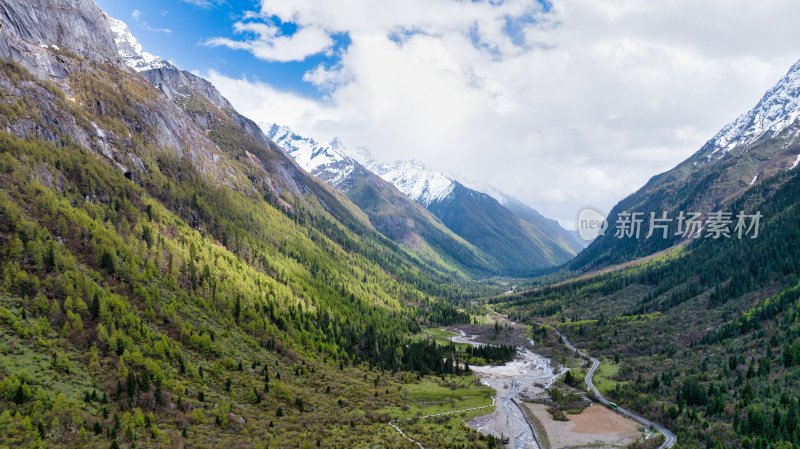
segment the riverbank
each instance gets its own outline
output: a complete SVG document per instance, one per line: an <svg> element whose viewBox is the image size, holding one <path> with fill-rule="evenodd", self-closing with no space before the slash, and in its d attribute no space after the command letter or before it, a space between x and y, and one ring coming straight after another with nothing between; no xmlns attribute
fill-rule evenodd
<svg viewBox="0 0 800 449"><path fill-rule="evenodd" d="M459 335L451 337L451 341L459 343L467 343L478 346L485 344L514 344L517 348L517 355L514 360L502 365L471 366L473 373L486 385L495 390L495 409L492 413L467 420L466 425L484 434L492 435L503 440L508 439L507 447L518 449L541 449L536 433L527 420L519 404L523 402L541 396L562 374L560 366L557 370L550 360L532 351L534 342L525 336L527 327L509 321L498 315L490 317L498 322L499 327L479 326L463 326L456 330Z"/></svg>
<svg viewBox="0 0 800 449"><path fill-rule="evenodd" d="M515 400L530 399L542 394L558 377L549 360L525 348L520 348L516 359L504 365L472 367L473 372L487 385L496 391L496 408L493 413L466 421L467 425L485 434L490 434L500 438L509 438L509 446L518 449L540 449L535 434Z"/></svg>

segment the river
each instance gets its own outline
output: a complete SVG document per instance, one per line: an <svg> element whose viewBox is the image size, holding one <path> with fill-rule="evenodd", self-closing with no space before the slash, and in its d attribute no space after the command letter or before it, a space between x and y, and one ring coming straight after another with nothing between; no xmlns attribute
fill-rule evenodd
<svg viewBox="0 0 800 449"><path fill-rule="evenodd" d="M490 434L500 438L509 438L508 448L521 449L540 449L534 433L515 400L522 400L541 395L562 373L556 373L549 360L520 345L515 359L503 365L472 366L472 371L486 384L496 391L495 402L497 406L493 413L468 420L467 425L485 434ZM478 345L483 344L473 341L474 337L467 337L462 331L462 335L450 338L453 342L468 343Z"/></svg>

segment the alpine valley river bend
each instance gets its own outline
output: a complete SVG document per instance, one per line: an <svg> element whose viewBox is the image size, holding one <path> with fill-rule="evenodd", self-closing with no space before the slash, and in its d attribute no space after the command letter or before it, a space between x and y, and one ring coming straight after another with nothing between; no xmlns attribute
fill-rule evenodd
<svg viewBox="0 0 800 449"><path fill-rule="evenodd" d="M563 367L554 367L551 360L532 351L535 347L535 341L523 337L522 327L500 315L494 314L493 318L503 325L504 332L511 333L518 349L515 359L503 365L472 366L472 370L483 383L496 391L493 402L496 406L492 413L470 419L465 424L485 434L490 434L503 440L508 438L506 447L517 449L541 449L540 439L541 435L537 435L523 412L523 401L543 398L548 395L547 391L567 370ZM616 411L654 432L663 434L664 439L660 449L672 447L676 441L676 437L666 429L619 406ZM568 348L593 364L592 368L587 375L586 383L601 403L607 405L612 404L594 388L591 378L598 365L597 360L577 350L560 332L555 331ZM486 344L486 335L472 335L459 328L460 335L449 337L453 343L465 343L477 346Z"/></svg>
<svg viewBox="0 0 800 449"><path fill-rule="evenodd" d="M500 438L509 438L509 446L518 449L537 449L541 447L531 426L526 419L518 401L529 399L542 395L563 373L563 369L557 373L550 360L531 351L527 346L533 343L529 340L525 346L519 346L517 356L514 360L503 365L474 366L470 368L484 383L496 391L495 401L496 407L493 413L468 420L467 425L485 434L490 434ZM475 341L476 336L468 336L461 330L461 335L450 338L452 342L477 345L486 344Z"/></svg>

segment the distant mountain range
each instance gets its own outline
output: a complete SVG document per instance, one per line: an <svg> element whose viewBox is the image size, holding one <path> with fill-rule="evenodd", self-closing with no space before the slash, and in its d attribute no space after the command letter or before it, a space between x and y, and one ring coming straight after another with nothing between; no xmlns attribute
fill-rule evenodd
<svg viewBox="0 0 800 449"><path fill-rule="evenodd" d="M424 207L414 202L392 185L366 168L353 158L346 154L340 142L336 140L328 144L320 144L312 139L301 137L284 127L272 126L267 131L267 136L272 139L302 166L319 179L343 193L365 213L374 227L383 234L434 265L443 266L463 274L496 272L499 267L482 252L447 228Z"/></svg>
<svg viewBox="0 0 800 449"><path fill-rule="evenodd" d="M326 144L298 134L286 126L270 125L266 134L286 150L299 164L323 181L343 192L367 214L377 229L394 240L422 250L417 253L432 258L429 250L434 249L440 257L455 261L469 271L477 269L494 274L527 274L564 263L584 247L573 235L522 202L491 187L469 188L453 177L433 170L420 161L399 161L389 164L375 160L366 148L349 149L338 138ZM411 207L398 198L398 194L403 195L425 209ZM459 239L453 239L453 232Z"/></svg>
<svg viewBox="0 0 800 449"><path fill-rule="evenodd" d="M554 221L547 219L523 203L490 187L482 190L468 188L451 176L434 171L419 161L398 161L388 165L374 160L368 150L347 148L337 139L325 144L297 134L288 128L275 125L265 128L266 135L253 123L238 114L230 103L206 80L180 70L164 59L145 52L124 22L106 17L123 62L141 74L175 102L185 98L204 98L229 115L263 144L268 145L273 141L295 159L300 166L328 185L342 192L367 214L372 226L390 239L405 246L423 259L448 271L471 275L524 275L565 263L583 249L581 242ZM208 127L202 114L192 114L200 127Z"/></svg>

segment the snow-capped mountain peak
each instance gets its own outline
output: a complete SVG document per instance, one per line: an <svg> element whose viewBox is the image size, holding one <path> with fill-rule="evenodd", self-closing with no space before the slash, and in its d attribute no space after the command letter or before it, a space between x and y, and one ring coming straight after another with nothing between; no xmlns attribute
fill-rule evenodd
<svg viewBox="0 0 800 449"><path fill-rule="evenodd" d="M726 126L709 142L712 146L710 155L722 156L728 151L736 147L749 144L764 136L774 136L793 124L800 116L800 60L794 64L783 78L767 92L755 107Z"/></svg>
<svg viewBox="0 0 800 449"><path fill-rule="evenodd" d="M432 203L446 198L455 188L455 180L445 174L437 172L418 160L411 160L407 161L396 161L392 164L373 163L373 165L367 167L392 184L414 201L427 207Z"/></svg>
<svg viewBox="0 0 800 449"><path fill-rule="evenodd" d="M329 144L320 144L312 138L307 138L299 135L287 126L280 126L274 123L266 131L266 135L280 146L302 167L328 184L338 188L343 181L352 173L358 163L344 152L345 148L338 138L333 139Z"/></svg>
<svg viewBox="0 0 800 449"><path fill-rule="evenodd" d="M374 172L376 172L369 167L383 165L382 163L375 160L369 148L364 146L361 146L353 148L347 148L346 153L362 165L368 168Z"/></svg>
<svg viewBox="0 0 800 449"><path fill-rule="evenodd" d="M352 150L348 149L348 153L361 164L397 188L412 200L426 207L436 201L446 198L453 190L455 186L455 178L440 172L436 172L419 160L396 161L390 164L384 163L374 159L369 149L365 147L360 147Z"/></svg>
<svg viewBox="0 0 800 449"><path fill-rule="evenodd" d="M144 51L138 40L134 37L129 28L124 22L106 15L107 21L111 29L120 56L127 65L138 72L170 66L169 62L160 57L156 56Z"/></svg>
<svg viewBox="0 0 800 449"><path fill-rule="evenodd" d="M286 126L272 125L267 130L266 135L281 146L305 169L330 185L337 188L353 171L358 164L363 166L394 186L412 200L426 207L436 201L446 198L455 188L455 178L433 170L418 160L400 161L388 164L375 160L368 148L360 147L351 149L344 145L340 139L334 138L330 143L321 144L311 138L302 137Z"/></svg>

